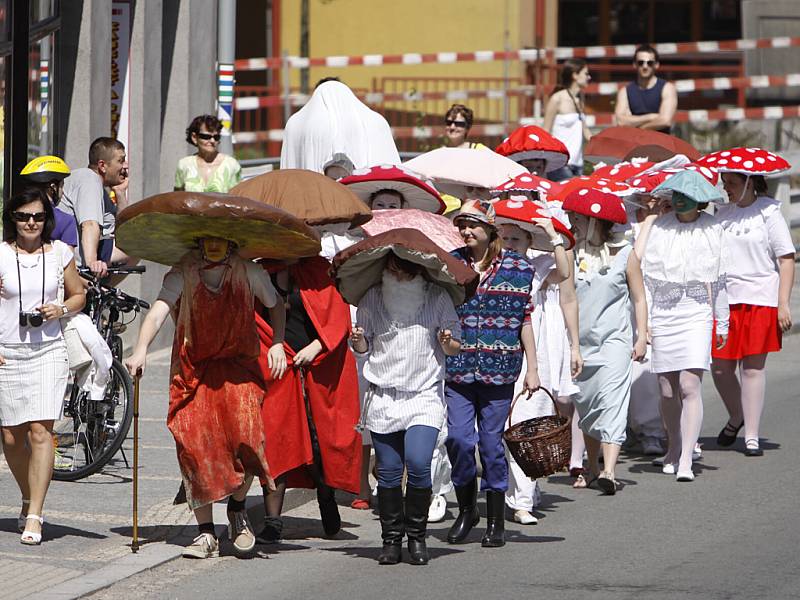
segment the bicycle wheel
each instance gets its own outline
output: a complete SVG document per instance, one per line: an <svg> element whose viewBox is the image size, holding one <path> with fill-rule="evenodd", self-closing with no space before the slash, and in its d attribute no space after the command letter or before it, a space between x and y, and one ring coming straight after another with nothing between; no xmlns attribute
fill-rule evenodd
<svg viewBox="0 0 800 600"><path fill-rule="evenodd" d="M80 391L72 384L65 406L64 418L54 423L54 434L56 445L56 456L54 464L53 479L61 481L75 481L100 471L119 450L127 436L133 418L133 381L125 368L118 360L114 359L102 403L90 400L85 392Z"/></svg>

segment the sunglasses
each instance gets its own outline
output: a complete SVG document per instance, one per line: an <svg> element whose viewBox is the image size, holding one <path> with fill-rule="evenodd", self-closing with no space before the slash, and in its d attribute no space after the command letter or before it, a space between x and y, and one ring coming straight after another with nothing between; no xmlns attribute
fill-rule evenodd
<svg viewBox="0 0 800 600"><path fill-rule="evenodd" d="M221 137L221 134L217 133L218 134L200 133L196 133L197 137L202 140L210 140L212 139L216 141L220 141Z"/></svg>
<svg viewBox="0 0 800 600"><path fill-rule="evenodd" d="M46 221L46 213L44 212L31 213L25 212L16 211L12 213L13 220L20 223L27 223L31 218L36 222L40 223Z"/></svg>
<svg viewBox="0 0 800 600"><path fill-rule="evenodd" d="M467 122L462 120L458 120L446 119L445 122L446 126L455 126L459 128L466 128L467 126Z"/></svg>
<svg viewBox="0 0 800 600"><path fill-rule="evenodd" d="M656 64L656 60L637 60L636 62L637 66L641 67L647 65L648 67L652 67Z"/></svg>

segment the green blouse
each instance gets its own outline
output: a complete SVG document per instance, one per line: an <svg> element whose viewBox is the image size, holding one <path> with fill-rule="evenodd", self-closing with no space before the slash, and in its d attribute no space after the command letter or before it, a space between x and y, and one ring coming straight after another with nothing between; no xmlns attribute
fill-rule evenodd
<svg viewBox="0 0 800 600"><path fill-rule="evenodd" d="M175 188L196 192L213 192L226 193L241 181L241 166L232 156L222 155L222 160L218 167L210 174L207 180L203 181L199 172L197 161L197 154L180 159L177 166L175 177Z"/></svg>

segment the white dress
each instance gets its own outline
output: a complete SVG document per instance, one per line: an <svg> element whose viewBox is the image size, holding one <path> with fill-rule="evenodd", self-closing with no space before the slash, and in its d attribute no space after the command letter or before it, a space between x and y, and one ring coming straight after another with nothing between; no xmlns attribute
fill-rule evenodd
<svg viewBox="0 0 800 600"><path fill-rule="evenodd" d="M649 235L642 266L648 299L649 317L652 345L652 371L658 373L694 369L709 370L711 358L712 329L716 318L718 333L727 333L729 312L726 288L724 231L716 219L702 211L696 221L689 223L680 222L674 212L663 215L654 222Z"/></svg>
<svg viewBox="0 0 800 600"><path fill-rule="evenodd" d="M67 245L59 241L53 241L51 251L44 253L44 262L41 254L19 254L19 276L15 250L7 243L0 243L0 278L3 284L0 294L0 352L6 363L0 366L0 420L3 426L13 426L33 421L61 419L69 369L68 359L59 319L52 319L37 327L19 325L20 287L23 311L31 312L43 304L56 303L58 294L58 267L64 268L74 259L72 251Z"/></svg>

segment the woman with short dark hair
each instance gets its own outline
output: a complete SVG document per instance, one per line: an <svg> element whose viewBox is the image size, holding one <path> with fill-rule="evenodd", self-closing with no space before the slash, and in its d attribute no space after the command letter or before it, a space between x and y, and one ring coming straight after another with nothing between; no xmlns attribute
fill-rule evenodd
<svg viewBox="0 0 800 600"><path fill-rule="evenodd" d="M201 115L194 118L186 131L186 141L197 148L197 152L179 160L176 171L174 189L178 191L211 192L226 193L241 181L241 167L236 159L218 151L221 136L222 124L219 119L211 115Z"/></svg>
<svg viewBox="0 0 800 600"><path fill-rule="evenodd" d="M53 422L61 418L69 368L66 348L59 320L66 315L80 311L85 304L85 293L76 269L72 250L64 242L50 240L55 222L52 204L41 190L29 189L12 198L3 208L3 241L0 245L0 392L0 419L5 457L22 495L22 506L18 526L22 533L21 544L38 546L42 538L42 509L52 473L54 459ZM64 290L64 303L57 302L61 286Z"/></svg>

